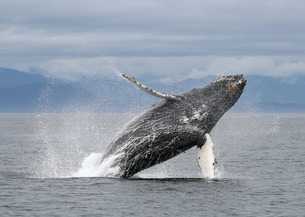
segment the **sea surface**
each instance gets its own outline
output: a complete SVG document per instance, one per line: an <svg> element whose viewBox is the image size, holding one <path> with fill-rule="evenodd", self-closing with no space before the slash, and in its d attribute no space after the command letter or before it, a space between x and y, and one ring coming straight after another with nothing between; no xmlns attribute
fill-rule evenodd
<svg viewBox="0 0 305 217"><path fill-rule="evenodd" d="M305 114L238 114L228 113L221 119L211 133L211 137L214 144L214 154L218 162L215 168L216 179L203 179L196 161L196 147L164 163L144 171L129 179L124 179L109 177L95 177L102 174L94 165L99 161L109 143L135 115L131 114L0 114L0 216L194 216L305 216Z"/></svg>

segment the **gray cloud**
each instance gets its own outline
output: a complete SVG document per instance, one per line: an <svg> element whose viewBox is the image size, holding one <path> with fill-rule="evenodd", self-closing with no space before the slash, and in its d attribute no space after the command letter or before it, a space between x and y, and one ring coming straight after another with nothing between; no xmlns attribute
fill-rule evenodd
<svg viewBox="0 0 305 217"><path fill-rule="evenodd" d="M93 70L91 74L104 72L105 77L111 74L105 70L97 70L109 68L109 64L98 60L105 59L111 59L118 70L139 73L163 74L164 77L171 77L174 73L180 77L188 73L190 77L197 77L206 74L220 74L224 71L263 74L275 76L305 73L304 63L305 59L305 29L305 15L303 11L305 7L305 2L298 0L264 0L252 1L248 0L184 1L107 1L91 0L87 1L73 0L62 0L46 1L30 0L24 1L12 0L1 3L0 34L0 53L1 67L9 67L26 70L32 67L39 67L57 76L70 77L73 73L77 74L86 73L89 69ZM281 64L276 63L280 59Z"/></svg>

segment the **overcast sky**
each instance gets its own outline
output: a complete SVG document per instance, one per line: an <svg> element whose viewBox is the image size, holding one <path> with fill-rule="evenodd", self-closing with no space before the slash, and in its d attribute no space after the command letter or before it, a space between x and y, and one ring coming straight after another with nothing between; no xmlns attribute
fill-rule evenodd
<svg viewBox="0 0 305 217"><path fill-rule="evenodd" d="M0 67L5 67L28 71L41 72L68 79L74 79L83 74L93 75L97 74L111 78L119 72L126 73L135 76L152 76L156 78L160 77L165 81L174 81L189 78L199 78L209 74L213 75L242 74L255 74L273 76L291 76L305 73L305 0L192 0L188 1L170 0L140 0L136 1L96 0L0 0Z"/></svg>

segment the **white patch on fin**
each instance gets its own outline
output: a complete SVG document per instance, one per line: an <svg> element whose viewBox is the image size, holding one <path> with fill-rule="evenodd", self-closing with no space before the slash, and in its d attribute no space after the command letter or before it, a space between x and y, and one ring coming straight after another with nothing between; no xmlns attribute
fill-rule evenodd
<svg viewBox="0 0 305 217"><path fill-rule="evenodd" d="M122 76L131 82L140 89L145 92L157 97L165 99L174 100L181 100L183 98L182 96L159 92L147 87L139 82L133 77L131 77L125 74L122 74Z"/></svg>
<svg viewBox="0 0 305 217"><path fill-rule="evenodd" d="M213 143L212 143L210 135L206 133L205 135L206 139L206 141L204 145L200 148L198 146L196 156L198 164L201 169L202 174L203 178L209 178L211 179L215 177L214 166L215 160L213 152Z"/></svg>

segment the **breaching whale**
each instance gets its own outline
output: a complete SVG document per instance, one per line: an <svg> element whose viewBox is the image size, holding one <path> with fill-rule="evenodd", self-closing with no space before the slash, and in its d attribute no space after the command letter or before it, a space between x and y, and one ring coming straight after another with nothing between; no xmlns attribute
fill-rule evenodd
<svg viewBox="0 0 305 217"><path fill-rule="evenodd" d="M131 121L122 132L118 134L108 147L101 161L101 164L111 158L112 159L110 167L119 169L117 176L127 178L143 170L174 157L183 152L197 145L197 156L203 145L210 139L209 134L217 122L223 115L227 111L236 103L241 95L246 84L246 81L242 75L233 75L222 77L203 87L193 89L185 93L177 95L161 93L151 89L140 83L134 78L123 74L123 76L145 92L164 99L164 100L153 106L148 110ZM200 168L202 163L197 158Z"/></svg>

